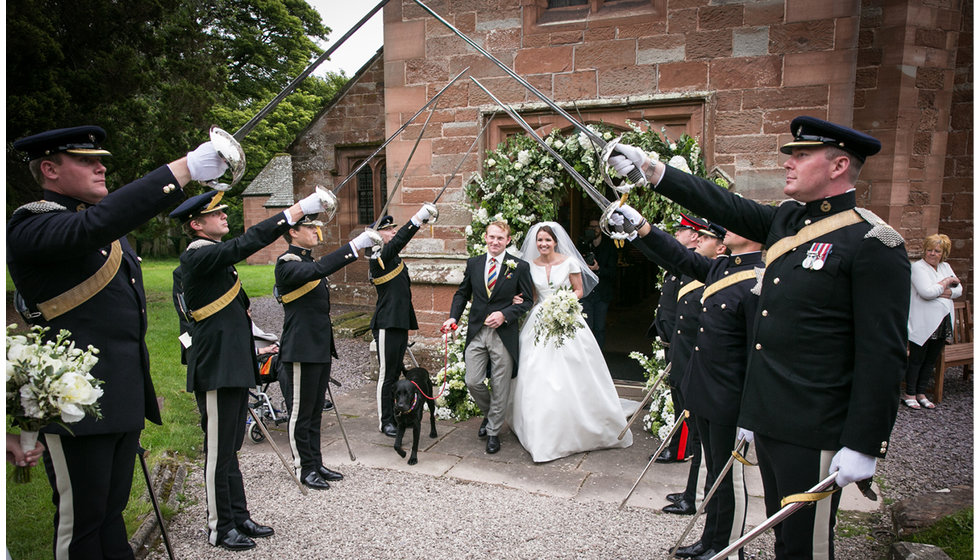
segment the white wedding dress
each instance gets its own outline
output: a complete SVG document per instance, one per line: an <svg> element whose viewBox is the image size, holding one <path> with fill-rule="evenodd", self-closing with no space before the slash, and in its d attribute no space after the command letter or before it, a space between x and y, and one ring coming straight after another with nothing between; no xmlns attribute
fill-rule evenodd
<svg viewBox="0 0 980 560"><path fill-rule="evenodd" d="M536 293L534 305L520 333L519 373L511 386L511 404L508 421L513 431L535 462L545 462L580 452L604 448L629 447L632 443L632 434L628 431L621 441L616 438L626 425L626 417L607 366L593 334L582 319L580 329L559 348L553 342L543 340L536 346L534 339L534 326L543 300L560 287L570 287L569 274L579 272L579 263L568 257L564 262L552 266L549 279L544 267L529 263Z"/></svg>

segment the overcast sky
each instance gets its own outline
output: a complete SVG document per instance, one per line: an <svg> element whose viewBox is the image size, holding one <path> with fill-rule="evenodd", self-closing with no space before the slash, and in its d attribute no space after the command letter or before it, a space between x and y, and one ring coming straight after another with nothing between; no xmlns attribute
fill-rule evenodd
<svg viewBox="0 0 980 560"><path fill-rule="evenodd" d="M322 76L325 72L344 70L349 78L377 51L383 41L383 10L380 10L340 47L328 60L318 67L314 74ZM326 43L319 45L325 49L329 48L377 4L377 0L360 1L356 0L307 0L308 3L320 13L323 23L332 30Z"/></svg>

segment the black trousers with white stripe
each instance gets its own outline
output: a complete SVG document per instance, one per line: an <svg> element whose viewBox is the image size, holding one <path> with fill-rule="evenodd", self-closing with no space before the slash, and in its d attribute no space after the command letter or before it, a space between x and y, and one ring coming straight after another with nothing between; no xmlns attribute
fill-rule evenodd
<svg viewBox="0 0 980 560"><path fill-rule="evenodd" d="M743 534L747 511L746 507L748 496L744 478L743 464L735 461L720 483L714 495L705 508L706 519L701 542L715 551L720 551L736 540ZM732 453L737 434L737 427L716 423L699 416L697 422L703 448L703 459L707 467L706 493L716 481ZM743 550L729 558L743 558Z"/></svg>
<svg viewBox="0 0 980 560"><path fill-rule="evenodd" d="M301 479L311 472L317 471L322 464L322 457L320 448L322 412L330 376L331 363L295 363L285 363L284 372L290 376L292 385L289 406L290 413L288 428L291 449L293 457L293 465L297 476Z"/></svg>
<svg viewBox="0 0 980 560"><path fill-rule="evenodd" d="M806 491L828 475L830 463L836 451L807 448L756 434L754 439L764 488L767 517L775 514L780 508L780 500L789 495ZM834 556L833 545L833 534L837 510L840 502L840 491L830 497L804 507L775 527L775 555L778 560L795 560L799 559L832 560Z"/></svg>
<svg viewBox="0 0 980 560"><path fill-rule="evenodd" d="M204 473L207 503L209 542L214 546L231 530L250 518L237 454L241 447L245 433L245 420L247 416L248 388L223 388L210 391L196 391L195 395L201 416L201 425L204 432L205 468Z"/></svg>
<svg viewBox="0 0 980 560"><path fill-rule="evenodd" d="M393 388L401 374L408 342L408 329L387 328L385 329L375 329L373 333L376 341L379 364L379 373L377 391L377 400L379 419L379 431L387 424L395 424L393 408Z"/></svg>
<svg viewBox="0 0 980 560"><path fill-rule="evenodd" d="M55 506L53 556L56 560L101 558L110 559L132 559L134 554L129 544L122 514L128 502L141 430L128 432L82 436L43 434L45 471L52 489L52 501Z"/></svg>

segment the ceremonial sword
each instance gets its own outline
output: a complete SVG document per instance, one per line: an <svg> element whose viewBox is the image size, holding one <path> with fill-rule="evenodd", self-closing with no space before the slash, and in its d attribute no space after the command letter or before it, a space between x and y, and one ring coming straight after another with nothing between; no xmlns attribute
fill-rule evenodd
<svg viewBox="0 0 980 560"><path fill-rule="evenodd" d="M670 552L670 556L673 557L683 541L695 524L697 519L704 511L706 506L717 490L721 483L732 467L735 460L745 453L747 446L744 436L738 438L731 454L722 471L718 476L687 525L685 529Z"/></svg>
<svg viewBox="0 0 980 560"><path fill-rule="evenodd" d="M329 397L334 406L333 407L336 417L346 445L348 449L350 459L352 462L356 461L356 458L349 443L345 430L342 424L337 404L332 395L332 392L330 388L330 382L327 386Z"/></svg>
<svg viewBox="0 0 980 560"><path fill-rule="evenodd" d="M685 409L678 418L671 430L666 436L658 449L651 457L643 470L628 493L619 506L621 510L635 490L645 474L658 456L666 448L674 434L678 431L684 420L688 418L690 413Z"/></svg>
<svg viewBox="0 0 980 560"><path fill-rule="evenodd" d="M601 148L600 160L603 179L611 188L622 194L628 193L635 186L641 186L646 184L646 180L641 171L635 167L627 174L628 184L616 184L608 174L605 163L612 154L613 149L619 142L619 138L607 141L600 135L573 117L569 113L498 59L488 52L446 20L419 0L413 1L448 28L455 34L536 96L552 109L591 139L593 143Z"/></svg>
<svg viewBox="0 0 980 560"><path fill-rule="evenodd" d="M659 386L664 378L669 374L673 363L671 361L655 380L653 384L642 400L639 407L632 416L618 436L617 439L622 440L628 430L640 415L646 405L651 399L654 392Z"/></svg>
<svg viewBox="0 0 980 560"><path fill-rule="evenodd" d="M175 556L170 542L165 520L157 500L152 484L149 470L146 462L145 455L149 452L140 445L138 445L137 452L144 475L152 506L156 515L160 528L163 541L170 560L175 560Z"/></svg>
<svg viewBox="0 0 980 560"><path fill-rule="evenodd" d="M553 157L554 157L581 187L586 193L603 211L600 221L600 228L608 235L614 239L625 239L625 235L621 232L616 232L609 230L609 215L620 207L620 204L612 203L607 199L569 163L540 137L524 119L509 106L500 100L475 78L471 76L471 80L479 87L495 102L537 142L542 147Z"/></svg>
<svg viewBox="0 0 980 560"><path fill-rule="evenodd" d="M247 410L253 420L259 427L265 438L269 442L294 481L297 485L304 496L308 494L307 489L298 479L293 468L289 464L280 450L278 446L274 441L264 424L258 417L250 405Z"/></svg>
<svg viewBox="0 0 980 560"><path fill-rule="evenodd" d="M387 4L389 0L381 0L376 6L350 29L344 35L294 79L273 99L245 124L234 133L230 134L217 126L212 126L209 133L212 144L219 155L228 165L232 172L232 180L230 184L221 183L214 179L203 183L219 191L227 191L240 180L245 170L245 154L239 142L287 96L324 61L367 21Z"/></svg>

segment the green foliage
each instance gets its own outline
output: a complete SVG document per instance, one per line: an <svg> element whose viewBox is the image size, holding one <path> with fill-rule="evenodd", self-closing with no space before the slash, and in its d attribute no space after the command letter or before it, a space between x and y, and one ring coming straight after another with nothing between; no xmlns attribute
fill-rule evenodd
<svg viewBox="0 0 980 560"><path fill-rule="evenodd" d="M955 514L942 518L934 525L909 537L907 540L911 542L930 544L941 547L952 560L968 560L973 558L973 548L974 509L970 507Z"/></svg>
<svg viewBox="0 0 980 560"><path fill-rule="evenodd" d="M315 43L330 31L306 0L156 0L152 2L13 0L7 3L7 73L18 78L7 83L7 138L14 139L49 129L95 123L107 130L106 146L114 156L105 160L110 191L184 155L206 139L209 126L214 123L231 132L237 130L322 52ZM333 74L326 80L311 75L242 142L248 167L242 182L226 197L231 231L242 231L240 192L275 153L283 151L346 81L346 76ZM176 224L161 216L131 234L142 254L175 254L182 240ZM7 146L7 212L39 197L39 188L30 175L20 153ZM204 187L192 183L185 190L188 196L203 192Z"/></svg>
<svg viewBox="0 0 980 560"><path fill-rule="evenodd" d="M649 407L650 411L643 419L643 425L645 430L656 436L662 441L670 431L675 421L673 405L667 378L660 380L659 390L652 399ZM652 342L650 357L638 351L630 352L629 357L637 361L643 369L646 380L644 391L649 391L660 377L668 375L666 371L666 355L665 346L658 338Z"/></svg>

